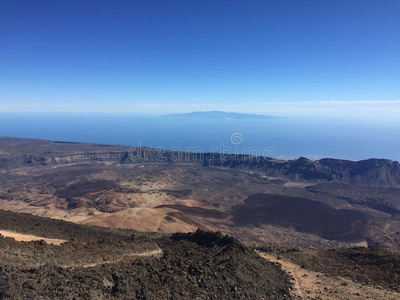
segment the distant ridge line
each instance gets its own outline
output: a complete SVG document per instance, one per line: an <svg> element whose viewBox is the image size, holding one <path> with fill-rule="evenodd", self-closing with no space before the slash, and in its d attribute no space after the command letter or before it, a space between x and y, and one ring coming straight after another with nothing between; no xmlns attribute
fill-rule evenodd
<svg viewBox="0 0 400 300"><path fill-rule="evenodd" d="M164 115L164 117L187 118L199 118L222 119L227 119L248 120L265 120L281 118L277 116L265 115L261 114L241 113L234 112L216 111L194 111L196 112L182 113L170 114Z"/></svg>

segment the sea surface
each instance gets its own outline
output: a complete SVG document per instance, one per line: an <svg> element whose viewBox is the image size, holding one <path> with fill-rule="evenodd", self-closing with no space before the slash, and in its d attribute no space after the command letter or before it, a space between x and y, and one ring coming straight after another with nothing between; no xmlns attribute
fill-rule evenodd
<svg viewBox="0 0 400 300"><path fill-rule="evenodd" d="M30 114L2 113L0 117L0 136L7 136L65 141L157 147L168 149L195 151L263 154L274 157L283 158L297 158L301 156L316 159L328 157L355 160L370 158L385 158L395 160L400 160L400 123L391 123L344 120L329 120L286 118L275 118L268 120L243 120L173 117L127 115L71 114Z"/></svg>

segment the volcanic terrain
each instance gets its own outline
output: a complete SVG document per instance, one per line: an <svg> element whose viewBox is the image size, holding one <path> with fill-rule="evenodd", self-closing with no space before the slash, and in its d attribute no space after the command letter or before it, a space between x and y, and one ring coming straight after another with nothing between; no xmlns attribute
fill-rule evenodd
<svg viewBox="0 0 400 300"><path fill-rule="evenodd" d="M400 168L398 162L380 159L372 159L358 162L330 159L314 161L304 158L286 161L265 157L174 152L157 149L2 137L0 143L0 299L127 299L235 299L283 299L312 297L318 299L399 299L400 193Z"/></svg>
<svg viewBox="0 0 400 300"><path fill-rule="evenodd" d="M400 168L398 162L374 159L358 162L330 159L312 161L305 158L288 161L253 156L188 153L179 153L148 148L132 148L120 146L9 138L0 138L0 204L3 209L70 221L81 224L130 229L146 232L172 233L177 232L192 232L199 228L206 230L218 230L247 242L273 241L295 246L320 248L345 247L362 244L396 247L400 246Z"/></svg>

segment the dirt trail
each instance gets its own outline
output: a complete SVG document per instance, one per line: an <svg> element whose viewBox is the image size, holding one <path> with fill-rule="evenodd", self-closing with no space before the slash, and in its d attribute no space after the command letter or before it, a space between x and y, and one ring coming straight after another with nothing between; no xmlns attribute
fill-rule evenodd
<svg viewBox="0 0 400 300"><path fill-rule="evenodd" d="M42 240L49 244L60 245L63 243L67 242L66 240L58 239L53 239L36 236L33 235L23 234L11 231L4 230L0 230L0 234L6 237L9 237L14 239L17 241L25 242Z"/></svg>
<svg viewBox="0 0 400 300"><path fill-rule="evenodd" d="M76 264L70 265L62 265L61 267L65 268L74 267L80 267L87 268L94 267L100 265L110 264L117 263L127 258L140 257L158 257L162 255L162 250L159 248L155 250L146 251L142 252L136 252L128 254L125 255L120 258L112 260L108 260L96 263L87 264L83 265Z"/></svg>
<svg viewBox="0 0 400 300"><path fill-rule="evenodd" d="M346 299L352 300L355 299L383 299L392 300L400 299L400 293L392 292L356 283L350 280L339 277L330 277L324 274L307 270L296 264L283 258L277 259L277 255L259 251L258 254L269 261L279 263L284 271L293 277L294 284L293 297L295 299L319 299L323 300Z"/></svg>

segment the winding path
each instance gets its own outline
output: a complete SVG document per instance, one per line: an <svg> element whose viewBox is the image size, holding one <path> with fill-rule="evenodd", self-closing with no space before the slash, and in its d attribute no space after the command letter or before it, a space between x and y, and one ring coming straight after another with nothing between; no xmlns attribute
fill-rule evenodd
<svg viewBox="0 0 400 300"><path fill-rule="evenodd" d="M127 258L144 257L160 257L163 252L157 245L158 249L140 252L135 252L124 255L121 257L117 259L103 261L101 262L87 264L81 265L83 264L60 265L64 268L75 267L86 268L95 267L101 265L117 263L122 261Z"/></svg>

